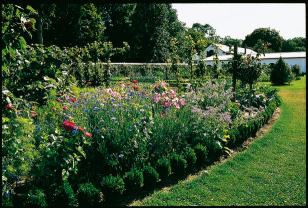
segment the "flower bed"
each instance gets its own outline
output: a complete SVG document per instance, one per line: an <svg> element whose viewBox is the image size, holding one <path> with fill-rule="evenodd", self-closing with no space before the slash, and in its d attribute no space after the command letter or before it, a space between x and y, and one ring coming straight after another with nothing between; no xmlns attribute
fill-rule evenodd
<svg viewBox="0 0 308 208"><path fill-rule="evenodd" d="M25 187L23 191L17 188L15 192L24 194L25 204L30 203L54 205L57 197L65 198L65 204L74 205L81 198L95 204L98 190L102 191L106 200L113 200L124 191L131 191L139 189L143 184L150 188L154 187L158 179L164 179L170 174L180 175L197 165L202 166L215 159L253 134L269 119L279 103L275 91L269 88L260 88L255 92L263 91L263 100L262 107L257 109L254 118L244 118L244 108L240 103L232 103L230 100L232 96L231 89L226 82L209 81L195 91L187 87L185 93L176 93L168 88L166 82L158 82L154 85L138 83L135 79L131 82L126 80L108 88L99 87L92 90L82 92L76 88L76 92L58 94L52 89L46 106L40 108L25 106L28 110L28 115L19 114L14 106L8 106L9 114L13 119L3 122L6 127L2 133L5 147L3 151L4 158L2 171L9 183L16 183L19 174L32 178L31 187L19 183L17 187ZM18 149L19 145L8 139L15 133L13 129L16 125L25 129L19 129L18 138L22 144L26 144L24 155L28 155L29 159L16 163L13 152L24 151ZM25 196L30 192L37 197L36 201ZM28 169L15 168L23 165Z"/></svg>

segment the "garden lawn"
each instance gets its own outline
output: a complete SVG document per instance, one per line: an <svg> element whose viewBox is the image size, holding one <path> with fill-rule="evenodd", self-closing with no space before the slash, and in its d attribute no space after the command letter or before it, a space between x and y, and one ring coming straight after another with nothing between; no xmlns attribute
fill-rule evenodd
<svg viewBox="0 0 308 208"><path fill-rule="evenodd" d="M177 185L158 191L140 201L133 202L130 206L204 206L208 205L213 206L223 206L238 205L242 206L251 205L260 206L265 205L297 205L302 206L306 205L306 76L300 80L294 81L289 85L279 86L280 91L279 94L283 99L281 115L269 132L259 139L254 142L249 148L233 157L221 164L214 166L207 170L209 174L205 173L191 180L180 181Z"/></svg>

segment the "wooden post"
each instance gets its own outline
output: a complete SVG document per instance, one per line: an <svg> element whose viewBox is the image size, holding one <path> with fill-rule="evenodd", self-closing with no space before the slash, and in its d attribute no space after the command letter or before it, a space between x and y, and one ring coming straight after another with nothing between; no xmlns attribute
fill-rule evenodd
<svg viewBox="0 0 308 208"><path fill-rule="evenodd" d="M232 82L233 84L233 89L234 95L232 101L233 102L237 101L236 100L236 81L237 65L237 55L238 47L236 43L234 46L234 59L233 74Z"/></svg>

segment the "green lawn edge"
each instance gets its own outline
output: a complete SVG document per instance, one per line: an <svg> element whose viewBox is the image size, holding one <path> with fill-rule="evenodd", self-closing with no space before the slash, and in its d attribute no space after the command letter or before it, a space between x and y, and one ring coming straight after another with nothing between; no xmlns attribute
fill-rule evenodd
<svg viewBox="0 0 308 208"><path fill-rule="evenodd" d="M290 206L306 206L306 75L300 80L296 80L290 84L292 85L278 86L283 102L281 106L282 111L280 117L272 127L270 131L261 138L255 141L249 148L233 157L221 164L214 166L205 173L191 180L185 180L181 181L176 185L164 190L156 191L142 200L131 203L129 206L230 206L234 205L245 206L265 206L269 205L273 206L277 205Z"/></svg>

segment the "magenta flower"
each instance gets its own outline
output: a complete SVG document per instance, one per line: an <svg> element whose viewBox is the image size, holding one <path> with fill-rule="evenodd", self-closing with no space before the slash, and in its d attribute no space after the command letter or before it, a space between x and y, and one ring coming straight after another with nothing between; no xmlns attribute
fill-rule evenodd
<svg viewBox="0 0 308 208"><path fill-rule="evenodd" d="M66 129L68 131L73 131L75 127L75 124L73 122L69 121L64 121L63 124L64 129Z"/></svg>
<svg viewBox="0 0 308 208"><path fill-rule="evenodd" d="M165 105L165 107L170 107L171 106L171 102L166 102Z"/></svg>

